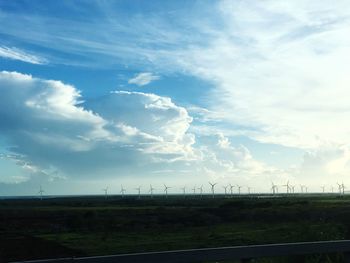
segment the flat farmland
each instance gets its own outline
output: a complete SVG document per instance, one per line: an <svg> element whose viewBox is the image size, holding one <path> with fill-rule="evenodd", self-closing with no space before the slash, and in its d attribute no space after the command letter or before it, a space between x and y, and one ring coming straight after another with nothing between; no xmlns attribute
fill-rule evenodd
<svg viewBox="0 0 350 263"><path fill-rule="evenodd" d="M0 261L6 262L10 261L78 256L87 256L169 250L271 243L350 239L350 198L346 196L329 195L289 196L236 196L230 197L218 196L213 199L208 196L183 198L175 195L166 199L164 196L144 197L139 200L133 196L122 198L118 196L110 196L106 199L101 196L69 197L54 197L41 200L37 198L27 199L8 199L0 200ZM306 262L342 262L337 255L310 259ZM277 262L296 262L289 258Z"/></svg>

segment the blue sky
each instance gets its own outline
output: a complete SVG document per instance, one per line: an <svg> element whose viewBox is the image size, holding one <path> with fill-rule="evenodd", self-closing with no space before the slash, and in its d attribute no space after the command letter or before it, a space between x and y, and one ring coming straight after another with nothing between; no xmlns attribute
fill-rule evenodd
<svg viewBox="0 0 350 263"><path fill-rule="evenodd" d="M345 1L227 1L27 1L0 1L0 87L2 95L0 101L0 195L34 195L41 184L51 194L99 193L107 184L114 193L119 192L120 184L132 190L138 185L154 184L160 193L163 182L172 185L175 192L185 185L192 187L216 180L221 186L229 183L251 186L257 191L269 191L271 181L281 185L288 181L295 185L306 184L315 191L319 191L322 184L330 187L338 182L347 183L350 171L349 124L349 75L347 71L350 59L350 5Z"/></svg>

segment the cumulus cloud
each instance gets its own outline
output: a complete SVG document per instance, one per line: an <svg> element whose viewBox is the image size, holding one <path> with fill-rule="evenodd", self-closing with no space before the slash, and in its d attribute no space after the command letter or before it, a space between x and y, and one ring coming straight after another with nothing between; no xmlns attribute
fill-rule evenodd
<svg viewBox="0 0 350 263"><path fill-rule="evenodd" d="M323 183L329 183L334 185L338 182L346 182L350 171L350 146L347 144L342 145L331 143L325 143L317 149L311 150L305 153L299 172L299 176L308 181L317 180Z"/></svg>
<svg viewBox="0 0 350 263"><path fill-rule="evenodd" d="M160 79L160 77L152 73L146 72L145 72L137 74L134 78L129 79L128 82L130 84L134 84L140 86L144 86L156 80Z"/></svg>
<svg viewBox="0 0 350 263"><path fill-rule="evenodd" d="M237 182L248 181L255 177L266 178L266 176L271 176L278 172L282 172L273 167L269 166L264 163L254 159L248 148L243 145L237 146L232 146L230 140L222 134L220 133L215 136L204 136L198 139L202 141L200 148L202 156L202 159L199 167L203 167L207 173L211 174L213 178L220 178Z"/></svg>
<svg viewBox="0 0 350 263"><path fill-rule="evenodd" d="M0 57L8 59L17 60L33 64L47 64L47 60L39 56L28 53L20 49L12 47L0 46Z"/></svg>
<svg viewBox="0 0 350 263"><path fill-rule="evenodd" d="M194 136L187 131L192 120L185 109L174 104L170 98L162 97L152 94L117 91L91 101L82 102L80 92L73 87L58 81L37 79L31 76L15 72L8 72L2 71L0 75L0 88L3 98L0 102L1 136L11 146L9 150L21 157L21 162L42 169L57 169L64 173L75 176L87 176L101 170L110 174L114 171L128 169L134 165L145 165L155 160L161 161L165 159L169 161L193 159L196 155L191 148L195 141Z"/></svg>
<svg viewBox="0 0 350 263"><path fill-rule="evenodd" d="M107 95L83 102L80 92L73 86L57 81L40 79L20 73L2 71L0 75L0 89L2 96L0 103L0 118L2 122L0 127L1 141L7 152L0 155L0 159L10 160L26 171L27 176L19 175L11 180L18 182L28 180L31 175L41 175L52 181L67 178L102 179L130 175L145 177L160 174L155 171L172 171L171 176L182 174L191 174L201 180L214 177L228 178L235 175L246 177L273 172L272 168L254 159L246 146L232 147L229 139L222 134L201 136L198 141L196 135L188 131L193 120L185 108L177 105L170 98L142 92L114 91ZM1 182L9 182L12 178L0 178Z"/></svg>

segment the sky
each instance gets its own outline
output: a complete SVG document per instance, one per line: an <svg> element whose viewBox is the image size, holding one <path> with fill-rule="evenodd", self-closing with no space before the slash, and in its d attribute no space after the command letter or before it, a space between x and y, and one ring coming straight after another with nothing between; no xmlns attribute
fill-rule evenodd
<svg viewBox="0 0 350 263"><path fill-rule="evenodd" d="M241 185L246 192L248 185L255 192L270 191L272 181L276 184L308 185L310 191L319 192L324 184L328 192L339 183L350 184L350 73L350 3L345 1L248 1L180 1L86 1L40 1L0 1L0 195L36 195L41 184L46 194L100 194L107 185L111 193L119 194L122 184L131 195L139 185L146 194L151 183L158 193L163 193L163 184L170 185L173 193L182 191L181 187L203 186L209 192L209 182L218 182L217 191L222 192L226 184Z"/></svg>

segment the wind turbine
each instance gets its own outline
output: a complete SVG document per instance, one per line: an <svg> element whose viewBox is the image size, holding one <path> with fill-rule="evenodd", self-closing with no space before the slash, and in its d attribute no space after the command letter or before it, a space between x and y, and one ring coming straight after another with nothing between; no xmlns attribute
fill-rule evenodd
<svg viewBox="0 0 350 263"><path fill-rule="evenodd" d="M233 188L236 186L229 184L230 190L230 194L232 198L233 195Z"/></svg>
<svg viewBox="0 0 350 263"><path fill-rule="evenodd" d="M138 187L134 189L138 191L138 199L142 198L141 197L141 186Z"/></svg>
<svg viewBox="0 0 350 263"><path fill-rule="evenodd" d="M287 181L287 184L283 185L282 186L286 187L287 193L288 195L290 192L290 188L289 181Z"/></svg>
<svg viewBox="0 0 350 263"><path fill-rule="evenodd" d="M184 198L185 198L186 194L186 186L185 186L180 189L182 189Z"/></svg>
<svg viewBox="0 0 350 263"><path fill-rule="evenodd" d="M154 189L150 183L150 188L149 192L151 196L152 199L153 197L153 193L155 189L155 187Z"/></svg>
<svg viewBox="0 0 350 263"><path fill-rule="evenodd" d="M341 185L342 191L343 196L345 193L345 188L346 188L343 182L342 183Z"/></svg>
<svg viewBox="0 0 350 263"><path fill-rule="evenodd" d="M215 189L214 189L216 184L218 183L214 183L208 182L210 185L211 186L212 198L214 198L215 193Z"/></svg>
<svg viewBox="0 0 350 263"><path fill-rule="evenodd" d="M342 194L342 184L340 184L337 182L339 193Z"/></svg>
<svg viewBox="0 0 350 263"><path fill-rule="evenodd" d="M300 187L301 193L304 193L304 186L300 184Z"/></svg>
<svg viewBox="0 0 350 263"><path fill-rule="evenodd" d="M195 185L192 189L194 196L196 193L196 187Z"/></svg>
<svg viewBox="0 0 350 263"><path fill-rule="evenodd" d="M164 191L166 195L166 198L168 198L168 189L172 188L164 184Z"/></svg>
<svg viewBox="0 0 350 263"><path fill-rule="evenodd" d="M247 186L248 193L250 196L251 192L251 187Z"/></svg>
<svg viewBox="0 0 350 263"><path fill-rule="evenodd" d="M321 186L322 190L322 193L325 193L325 186L323 185Z"/></svg>
<svg viewBox="0 0 350 263"><path fill-rule="evenodd" d="M200 189L200 196L202 199L203 191L203 185L200 185L202 186L197 188L199 191Z"/></svg>
<svg viewBox="0 0 350 263"><path fill-rule="evenodd" d="M124 195L126 191L127 190L123 188L123 185L121 185L121 188L120 193L122 194L122 198L124 198Z"/></svg>
<svg viewBox="0 0 350 263"><path fill-rule="evenodd" d="M227 195L227 191L228 185L224 186L223 186L225 194L225 198Z"/></svg>
<svg viewBox="0 0 350 263"><path fill-rule="evenodd" d="M278 186L276 185L272 182L271 181L272 186L271 189L274 196L278 191Z"/></svg>
<svg viewBox="0 0 350 263"><path fill-rule="evenodd" d="M291 189L291 191L294 195L295 191L295 185L291 185L290 187Z"/></svg>
<svg viewBox="0 0 350 263"><path fill-rule="evenodd" d="M106 200L107 199L108 193L108 186L105 188L101 190L104 191L105 195Z"/></svg>
<svg viewBox="0 0 350 263"><path fill-rule="evenodd" d="M335 187L331 186L331 192L334 193L334 188Z"/></svg>
<svg viewBox="0 0 350 263"><path fill-rule="evenodd" d="M244 186L236 185L238 190L238 193L240 196L241 192L241 188Z"/></svg>
<svg viewBox="0 0 350 263"><path fill-rule="evenodd" d="M40 196L41 201L43 198L43 193L45 192L42 188L41 184L40 186L40 191L39 189L38 193Z"/></svg>

